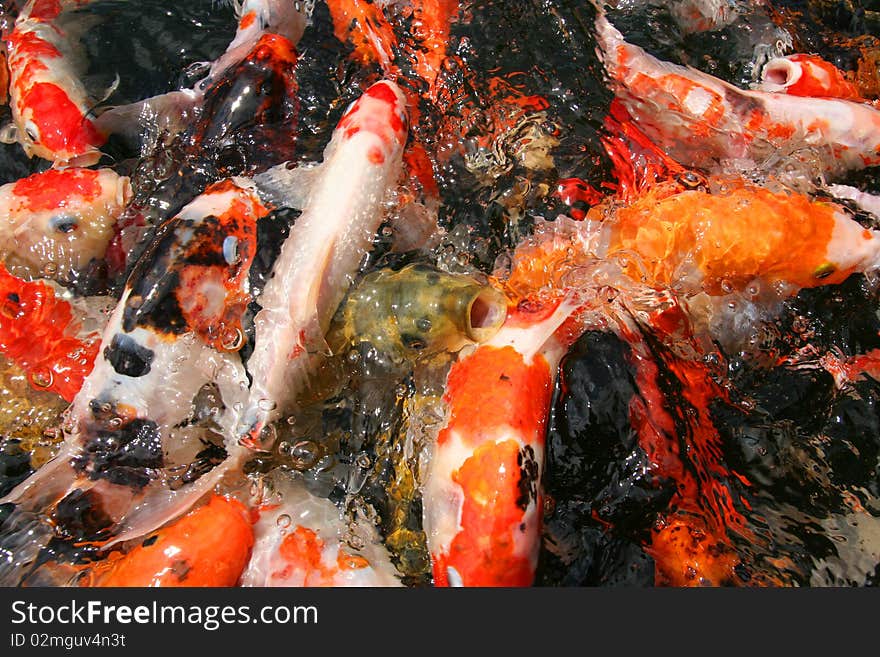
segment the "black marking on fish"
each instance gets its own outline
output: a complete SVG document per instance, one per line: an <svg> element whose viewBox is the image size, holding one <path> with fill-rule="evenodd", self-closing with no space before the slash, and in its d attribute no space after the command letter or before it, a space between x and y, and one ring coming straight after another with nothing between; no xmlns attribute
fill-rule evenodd
<svg viewBox="0 0 880 657"><path fill-rule="evenodd" d="M223 446L209 441L202 441L205 446L196 456L180 479L180 482L178 487L195 481L221 463L227 458L227 452Z"/></svg>
<svg viewBox="0 0 880 657"><path fill-rule="evenodd" d="M75 458L73 463L76 470L82 473L87 472L91 479L106 479L112 483L138 489L145 487L151 479L151 471L163 467L164 459L160 432L157 424L153 421L137 418L117 429L112 429L94 426L85 440L81 455Z"/></svg>
<svg viewBox="0 0 880 657"><path fill-rule="evenodd" d="M150 372L152 362L155 355L153 351L140 345L130 336L123 334L116 334L113 338L110 346L105 348L103 353L104 357L113 367L118 374L131 377L141 377Z"/></svg>
<svg viewBox="0 0 880 657"><path fill-rule="evenodd" d="M100 495L93 489L86 490L76 489L69 493L57 503L51 515L57 532L63 538L76 541L85 541L104 540L111 535L115 523L103 508Z"/></svg>
<svg viewBox="0 0 880 657"><path fill-rule="evenodd" d="M210 267L217 266L234 272L241 264L230 265L224 257L223 243L228 235L227 228L221 229L219 219L213 215L191 220L183 220L179 217L172 218L161 226L150 246L141 257L129 278L130 293L123 315L123 331L128 332L139 326L162 333L178 335L186 332L189 328L177 297L181 284L181 272L188 267Z"/></svg>
<svg viewBox="0 0 880 657"><path fill-rule="evenodd" d="M143 540L141 547L148 547L156 543L159 537L157 533Z"/></svg>
<svg viewBox="0 0 880 657"><path fill-rule="evenodd" d="M278 163L291 160L295 153L296 139L289 126L295 125L299 110L298 89L295 76L289 64L271 56L273 49L258 46L241 62L227 70L205 90L200 119L192 126L188 139L208 156L219 173L231 175L254 169L253 162Z"/></svg>
<svg viewBox="0 0 880 657"><path fill-rule="evenodd" d="M517 506L524 511L528 508L531 501L537 501L537 488L540 475L540 469L536 459L534 450L530 445L526 445L517 453L517 463L520 470L520 476L518 484L519 494L516 501Z"/></svg>
<svg viewBox="0 0 880 657"><path fill-rule="evenodd" d="M735 89L725 87L724 96L724 100L733 110L736 116L743 120L747 120L753 113L757 113L762 114L766 112L764 102L752 96L743 93Z"/></svg>
<svg viewBox="0 0 880 657"><path fill-rule="evenodd" d="M400 338L403 345L408 349L415 351L419 351L425 349L427 346L427 342L420 336L408 334L401 334Z"/></svg>

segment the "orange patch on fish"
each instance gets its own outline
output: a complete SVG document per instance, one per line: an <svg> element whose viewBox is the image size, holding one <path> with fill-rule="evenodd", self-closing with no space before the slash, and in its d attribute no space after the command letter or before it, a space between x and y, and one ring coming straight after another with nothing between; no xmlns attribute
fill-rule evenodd
<svg viewBox="0 0 880 657"><path fill-rule="evenodd" d="M652 531L651 545L646 547L646 551L656 561L655 585L679 587L718 586L737 584L740 580L736 575L734 569L739 563L739 559L725 539L719 540L701 526L699 519L691 517L674 517Z"/></svg>
<svg viewBox="0 0 880 657"><path fill-rule="evenodd" d="M14 184L13 193L21 199L23 207L33 212L63 207L70 199L76 197L88 202L100 196L102 190L99 180L100 172L92 169L76 168L67 169L52 169L23 178Z"/></svg>
<svg viewBox="0 0 880 657"><path fill-rule="evenodd" d="M500 427L508 426L515 435L530 439L540 446L544 444L544 427L553 387L548 364L542 355L536 355L532 364L525 364L523 356L510 346L497 348L484 345L469 356L455 363L450 370L444 397L450 407L448 425L440 433L437 440L438 446L442 446L454 432L469 446L478 446Z"/></svg>
<svg viewBox="0 0 880 657"><path fill-rule="evenodd" d="M21 107L27 107L32 113L32 119L39 129L39 142L53 152L69 154L68 158L85 153L103 144L107 140L95 127L91 121L83 116L83 112L70 99L65 91L55 84L47 83L36 83L30 87L20 102Z"/></svg>
<svg viewBox="0 0 880 657"><path fill-rule="evenodd" d="M50 286L42 282L27 282L9 274L4 265L0 262L0 352L25 370L32 387L57 393L67 401L71 401L82 386L83 380L91 371L100 346L100 336L96 332L83 339L77 337L79 326L68 303L58 298Z"/></svg>
<svg viewBox="0 0 880 657"><path fill-rule="evenodd" d="M517 550L517 536L527 530L523 522L525 509L519 502L521 498L521 469L519 464L520 444L513 439L500 442L488 442L476 448L473 453L451 477L461 487L463 495L460 524L461 529L451 542L447 553L435 556L434 572L439 584L448 584L447 569L452 566L467 586L522 586L531 584L534 574L531 559Z"/></svg>
<svg viewBox="0 0 880 657"><path fill-rule="evenodd" d="M98 565L82 585L105 587L230 587L236 585L249 559L254 540L253 528L248 518L248 511L240 502L213 494L209 502L149 536L133 550L108 562Z"/></svg>

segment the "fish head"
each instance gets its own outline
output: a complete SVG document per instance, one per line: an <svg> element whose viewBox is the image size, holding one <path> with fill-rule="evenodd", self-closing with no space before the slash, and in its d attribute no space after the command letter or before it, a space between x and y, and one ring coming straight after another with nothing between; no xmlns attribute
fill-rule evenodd
<svg viewBox="0 0 880 657"><path fill-rule="evenodd" d="M203 108L192 128L192 142L222 161L235 152L247 160L267 161L290 160L294 154L295 138L291 137L298 113L298 88L295 75L297 53L291 41L277 34L264 34L244 59L224 72L205 89Z"/></svg>
<svg viewBox="0 0 880 657"><path fill-rule="evenodd" d="M55 84L47 82L38 82L29 86L22 96L13 105L13 118L17 131L17 139L29 157L36 156L58 164L67 165L89 166L98 162L101 156L100 149L107 137L97 128L81 105L73 100L65 90Z"/></svg>
<svg viewBox="0 0 880 657"><path fill-rule="evenodd" d="M52 169L32 175L0 189L0 208L7 213L9 223L1 228L9 234L7 259L14 268L23 268L31 275L65 278L84 269L90 262L103 259L107 247L112 237L116 221L131 198L132 192L129 178L108 169L96 170L80 168Z"/></svg>
<svg viewBox="0 0 880 657"><path fill-rule="evenodd" d="M375 142L369 147L368 158L374 164L379 165L396 158L401 153L408 134L408 119L406 99L400 88L394 83L388 80L382 80L369 87L344 113L336 129L335 138L345 141L370 137Z"/></svg>

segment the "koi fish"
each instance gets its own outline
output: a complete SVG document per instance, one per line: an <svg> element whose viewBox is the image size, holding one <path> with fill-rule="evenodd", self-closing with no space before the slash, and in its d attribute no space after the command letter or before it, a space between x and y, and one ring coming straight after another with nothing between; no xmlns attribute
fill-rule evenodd
<svg viewBox="0 0 880 657"><path fill-rule="evenodd" d="M110 169L96 170L72 167L63 170L51 169L0 187L0 257L15 271L19 270L30 275L65 279L75 272L84 270L91 262L102 260L113 234L116 221L131 198L132 192L129 177L120 176Z"/></svg>
<svg viewBox="0 0 880 657"><path fill-rule="evenodd" d="M597 35L606 68L618 98L648 137L684 166L707 169L726 168L772 170L782 156L798 162L813 175L838 173L880 164L880 111L866 104L830 98L809 98L751 90L745 91L712 76L693 69L660 61L638 47L626 42L620 32L600 13L596 20Z"/></svg>
<svg viewBox="0 0 880 657"><path fill-rule="evenodd" d="M832 64L815 55L796 54L772 59L764 67L761 76L761 83L757 87L760 91L783 93L799 96L835 98L853 100L863 100L857 86L848 80L843 72Z"/></svg>
<svg viewBox="0 0 880 657"><path fill-rule="evenodd" d="M126 105L105 109L97 119L97 125L105 132L140 138L145 126L154 140L164 133L177 135L192 124L194 118L201 117L225 101L215 99L213 108L204 108L206 98L218 94L216 87L224 87L219 95L225 99L229 91L226 87L231 83L235 87L234 73L238 67L249 60L253 66L274 58L273 68L291 69L296 58L295 47L304 33L309 17L309 3L280 0L246 0L236 5L239 18L235 35L223 54L210 64L205 76L191 88L178 90ZM238 92L258 97L267 91L260 85L251 90L244 81L237 88ZM292 75L291 70L278 70L288 83ZM217 122L224 125L223 116ZM203 132L205 126L196 126ZM151 150L148 144L143 150ZM239 101L240 105L250 103Z"/></svg>
<svg viewBox="0 0 880 657"><path fill-rule="evenodd" d="M245 343L240 319L250 298L248 273L256 251L256 221L269 212L257 196L253 184L242 179L217 182L162 226L130 275L124 291L103 332L98 360L73 402L64 426L65 442L60 454L3 499L52 515L56 533L75 540L115 543L145 534L185 511L225 473L228 453L232 462L240 448L232 438L233 406L245 399L247 378L237 350ZM206 385L216 387L202 422L193 419L194 400ZM216 444L217 437L228 436L227 444Z"/></svg>
<svg viewBox="0 0 880 657"><path fill-rule="evenodd" d="M490 338L501 326L507 311L507 300L494 287L480 283L471 276L451 274L423 265L410 265L398 270L379 270L366 275L350 293L341 310L342 317L328 335L327 341L334 353L341 351L343 344L351 345L366 341L382 352L413 358L429 357L440 352L456 353L467 344L480 343Z"/></svg>
<svg viewBox="0 0 880 657"><path fill-rule="evenodd" d="M436 586L527 586L533 583L540 545L543 502L541 483L544 460L545 430L558 364L572 340L565 323L581 305L572 296L546 303L524 301L511 310L497 334L451 365L443 398L449 411L436 440L423 489L423 518Z"/></svg>
<svg viewBox="0 0 880 657"><path fill-rule="evenodd" d="M342 512L329 499L316 497L306 491L301 481L276 482L275 493L256 507L253 512L258 516L254 529L256 538L252 556L241 579L242 586L313 587L353 586L357 587L402 586L386 551L379 542L374 525L359 521L346 541Z"/></svg>
<svg viewBox="0 0 880 657"><path fill-rule="evenodd" d="M631 279L650 285L704 291L711 295L719 295L730 289L742 290L755 279L779 284L791 294L802 288L840 283L853 273L871 270L880 264L880 234L859 225L840 205L813 200L802 194L777 192L746 185L732 185L732 189L714 194L698 189L683 191L664 198L659 190L650 191L630 205L618 208L605 228L605 247L598 254L601 258L622 258L624 269ZM751 235L762 235L760 240L751 239Z"/></svg>
<svg viewBox="0 0 880 657"><path fill-rule="evenodd" d="M88 95L78 75L83 68L68 37L56 22L64 10L81 6L91 0L30 0L22 9L6 42L10 79L10 102L14 124L4 136L4 141L18 141L29 157L37 156L53 162L57 166L77 165L88 166L97 163L101 156L100 149L108 137L95 123L91 115L95 100Z"/></svg>
<svg viewBox="0 0 880 657"><path fill-rule="evenodd" d="M73 400L87 375L91 372L99 347L99 333L83 334L81 324L68 303L57 296L53 287L42 281L27 282L9 274L4 265L0 263L0 348L0 352L25 370L31 387L56 393L69 402Z"/></svg>
<svg viewBox="0 0 880 657"><path fill-rule="evenodd" d="M303 211L290 231L273 266L273 273L257 301L262 308L255 317L255 345L247 367L254 381L240 422L239 435L255 442L263 427L275 418L303 391L310 366L317 353L326 352L324 337L334 313L349 287L383 217L382 203L389 185L395 182L401 168L401 154L407 134L407 119L404 96L393 82L381 81L371 86L342 116L325 151L323 164L305 173L315 179ZM263 188L271 183L271 176L261 174ZM290 186L290 181L281 180L281 187Z"/></svg>
<svg viewBox="0 0 880 657"><path fill-rule="evenodd" d="M254 532L247 509L241 502L215 494L202 506L148 536L132 550L124 554L114 553L81 575L76 583L84 587L227 587L236 586L249 560L254 542Z"/></svg>

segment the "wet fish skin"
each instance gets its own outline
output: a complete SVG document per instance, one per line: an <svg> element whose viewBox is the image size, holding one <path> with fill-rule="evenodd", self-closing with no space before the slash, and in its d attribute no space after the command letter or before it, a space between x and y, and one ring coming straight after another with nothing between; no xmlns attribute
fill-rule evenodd
<svg viewBox="0 0 880 657"><path fill-rule="evenodd" d="M325 151L323 164L307 172L312 185L302 213L291 230L273 267L273 274L257 301L262 308L255 318L255 347L247 366L253 381L238 431L245 443L256 444L263 427L291 405L302 390L315 359L328 352L324 339L334 313L351 284L383 218L383 202L388 189L396 181L401 168L401 155L407 135L406 101L399 88L391 81L381 81L372 85L342 116ZM271 183L274 188L284 187L284 171L277 171ZM298 187L301 182L295 169L291 174L290 186Z"/></svg>

